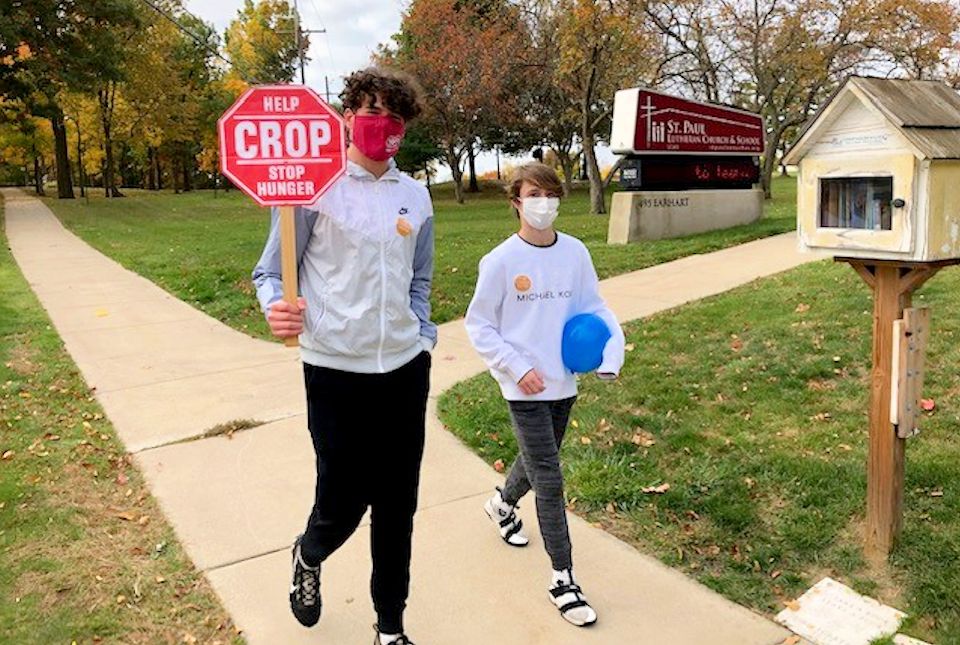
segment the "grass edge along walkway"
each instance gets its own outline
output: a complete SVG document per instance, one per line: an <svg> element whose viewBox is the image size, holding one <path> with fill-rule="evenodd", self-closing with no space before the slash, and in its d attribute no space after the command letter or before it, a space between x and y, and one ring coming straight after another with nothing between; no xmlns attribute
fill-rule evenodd
<svg viewBox="0 0 960 645"><path fill-rule="evenodd" d="M862 518L865 501L866 425L872 305L869 292L848 267L827 262L815 263L625 325L630 352L620 382L608 384L584 377L563 452L569 509L729 598L770 616L826 574L911 614L904 631L942 645L960 643L960 445L955 430L960 421L960 377L954 367L960 360L960 299L950 297L960 289L960 271L944 271L920 291L914 306L929 302L933 308L933 331L927 359L926 395L938 406L922 421L923 434L908 443L904 534L886 569L871 569L861 555ZM488 374L452 387L439 402L442 423L488 462L508 465L517 452L505 405Z"/></svg>
<svg viewBox="0 0 960 645"><path fill-rule="evenodd" d="M237 643L243 642L202 574L192 566L137 470L68 354L10 253L4 231L3 201L0 197L0 599L0 641L12 643L128 642Z"/></svg>

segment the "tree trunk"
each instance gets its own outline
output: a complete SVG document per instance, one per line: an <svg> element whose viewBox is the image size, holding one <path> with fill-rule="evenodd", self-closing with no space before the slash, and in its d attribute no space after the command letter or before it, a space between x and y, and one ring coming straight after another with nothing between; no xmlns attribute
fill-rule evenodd
<svg viewBox="0 0 960 645"><path fill-rule="evenodd" d="M475 157L474 144L471 140L467 148L470 177L468 192L473 193L478 193L479 189L476 172L475 163Z"/></svg>
<svg viewBox="0 0 960 645"><path fill-rule="evenodd" d="M153 146L149 146L147 150L148 157L147 178L147 189L151 191L155 191L157 186L156 181L156 151Z"/></svg>
<svg viewBox="0 0 960 645"><path fill-rule="evenodd" d="M63 199L71 199L75 198L73 190L72 171L69 158L67 134L63 112L59 105L54 104L50 120L52 126L54 138L55 159L57 174L58 198Z"/></svg>
<svg viewBox="0 0 960 645"><path fill-rule="evenodd" d="M186 192L192 191L192 169L191 158L188 151L184 151L184 153L181 157L181 164L183 184L183 191Z"/></svg>
<svg viewBox="0 0 960 645"><path fill-rule="evenodd" d="M171 160L172 166L171 171L174 193L178 194L182 191L179 183L180 171L179 164L180 160L178 155L174 153Z"/></svg>
<svg viewBox="0 0 960 645"><path fill-rule="evenodd" d="M776 161L776 152L780 146L783 129L775 128L768 136L766 140L764 156L762 160L761 171L761 186L763 190L765 199L772 199L772 176L777 164Z"/></svg>
<svg viewBox="0 0 960 645"><path fill-rule="evenodd" d="M105 196L111 198L124 196L116 186L115 167L113 152L113 146L109 126L105 126L104 133L105 142L104 143L105 156L104 175L104 182Z"/></svg>
<svg viewBox="0 0 960 645"><path fill-rule="evenodd" d="M34 177L35 191L38 196L45 196L40 159L38 155L34 155L33 162L34 160Z"/></svg>
<svg viewBox="0 0 960 645"><path fill-rule="evenodd" d="M464 194L462 181L463 179L463 173L460 167L460 154L458 153L454 144L451 143L447 145L446 153L447 163L451 170L453 176L456 199L458 204L464 204Z"/></svg>
<svg viewBox="0 0 960 645"><path fill-rule="evenodd" d="M584 156L590 188L590 201L592 214L606 214L603 183L597 161L595 149L594 134L590 129L588 123L585 123L582 138Z"/></svg>
<svg viewBox="0 0 960 645"><path fill-rule="evenodd" d="M123 196L116 184L114 155L112 137L112 120L116 89L115 84L110 83L107 88L98 89L98 97L103 135L104 135L104 173L103 180L105 196L109 198Z"/></svg>
<svg viewBox="0 0 960 645"><path fill-rule="evenodd" d="M431 176L429 168L429 164L425 162L423 168L425 175L426 181L426 185L428 192L432 198L432 193Z"/></svg>
<svg viewBox="0 0 960 645"><path fill-rule="evenodd" d="M565 195L569 196L572 192L574 158L570 155L569 151L562 152L554 148L554 152L560 163L563 175L563 183Z"/></svg>

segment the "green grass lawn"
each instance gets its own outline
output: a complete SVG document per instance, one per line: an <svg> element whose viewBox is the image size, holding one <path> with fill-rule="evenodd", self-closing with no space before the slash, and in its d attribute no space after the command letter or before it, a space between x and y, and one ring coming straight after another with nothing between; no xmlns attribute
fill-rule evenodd
<svg viewBox="0 0 960 645"><path fill-rule="evenodd" d="M90 201L45 199L64 224L93 246L182 299L230 325L255 336L267 337L268 333L250 284L250 273L262 249L270 222L266 211L236 191L215 196L209 191L179 194L126 190L127 198L106 200L96 190ZM456 204L450 184L434 187L436 223L436 258L433 298L433 319L440 323L463 316L474 289L478 259L515 230L516 222L499 187L486 182L480 195L469 195L466 205ZM777 179L774 199L767 205L765 217L755 224L683 238L623 246L606 246L608 217L589 215L587 192L579 189L562 205L558 228L583 239L593 254L601 278L653 265L691 254L706 252L794 229L795 179Z"/></svg>
<svg viewBox="0 0 960 645"><path fill-rule="evenodd" d="M960 371L960 270L948 268L930 282L913 302L933 306L933 332L927 358L926 395L936 400L936 409L923 420L921 436L908 442L904 529L901 543L886 569L871 569L860 555L864 505L872 299L867 288L849 267L822 261L626 326L630 351L620 380L610 385L585 376L562 455L569 505L575 512L735 601L771 615L825 575L831 575L914 615L906 631L942 644L960 642ZM500 458L509 464L517 452L506 408L491 377L483 375L452 388L440 401L441 418L450 429L491 464ZM660 495L643 489L668 484L670 489Z"/></svg>
<svg viewBox="0 0 960 645"><path fill-rule="evenodd" d="M0 643L74 643L109 642L140 643L241 642L229 619L201 574L192 567L137 471L68 355L9 253L3 231L2 204L0 200Z"/></svg>

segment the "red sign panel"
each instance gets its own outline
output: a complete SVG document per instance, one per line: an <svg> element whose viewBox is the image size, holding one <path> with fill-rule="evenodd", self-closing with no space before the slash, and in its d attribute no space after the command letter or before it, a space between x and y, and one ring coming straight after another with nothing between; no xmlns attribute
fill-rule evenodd
<svg viewBox="0 0 960 645"><path fill-rule="evenodd" d="M764 152L763 123L760 116L749 112L717 105L692 101L641 89L638 96L636 122L634 137L634 151L638 153L650 152L692 154L697 153L759 155Z"/></svg>
<svg viewBox="0 0 960 645"><path fill-rule="evenodd" d="M218 130L222 173L262 206L313 204L339 177L346 168L346 140L342 118L314 92L303 85L252 86L223 115L218 122Z"/></svg>

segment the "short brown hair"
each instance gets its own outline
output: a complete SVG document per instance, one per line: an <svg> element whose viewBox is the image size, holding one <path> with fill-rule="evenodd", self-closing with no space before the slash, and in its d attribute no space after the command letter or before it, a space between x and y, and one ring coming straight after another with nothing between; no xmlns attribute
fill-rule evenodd
<svg viewBox="0 0 960 645"><path fill-rule="evenodd" d="M410 75L396 70L380 67L372 67L352 73L345 80L345 87L339 96L344 108L355 111L362 107L375 103L379 95L385 107L407 121L411 121L420 115L422 111L421 97L422 93L418 84Z"/></svg>
<svg viewBox="0 0 960 645"><path fill-rule="evenodd" d="M564 195L563 185L556 171L551 167L539 162L530 162L515 169L511 175L510 181L506 187L508 198L512 201L519 198L522 185L525 181L535 185L544 190L560 197Z"/></svg>

